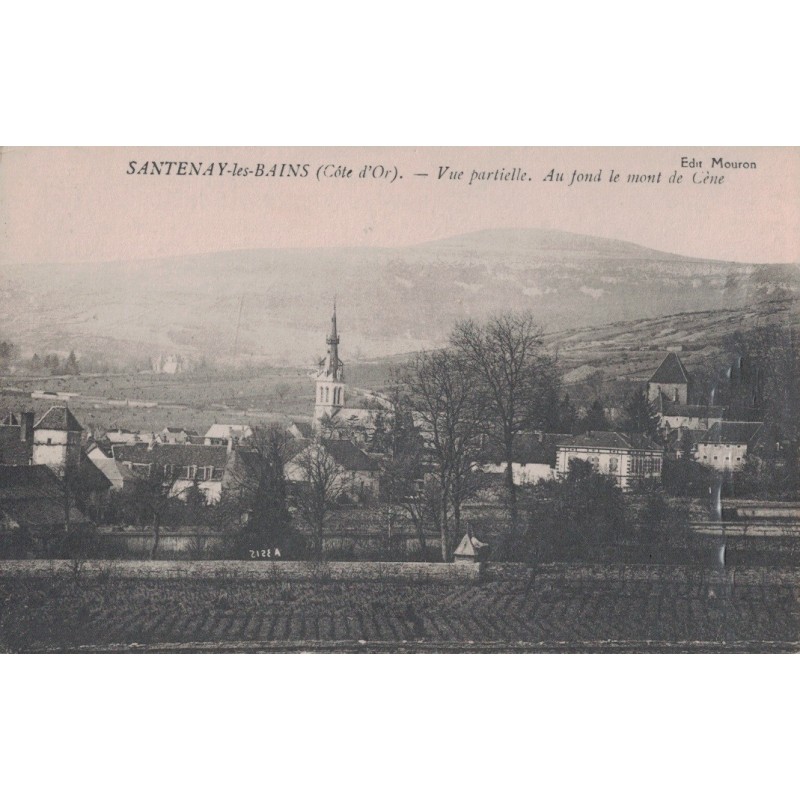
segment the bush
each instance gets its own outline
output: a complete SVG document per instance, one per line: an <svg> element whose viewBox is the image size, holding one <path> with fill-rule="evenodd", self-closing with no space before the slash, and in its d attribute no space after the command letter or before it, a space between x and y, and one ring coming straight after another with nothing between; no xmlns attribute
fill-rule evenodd
<svg viewBox="0 0 800 800"><path fill-rule="evenodd" d="M522 552L511 554L512 558L530 560L593 559L605 548L625 540L630 530L623 493L613 479L594 470L588 462L573 460L570 464L568 474L558 481L542 482L535 487L528 499L528 529L521 543Z"/></svg>

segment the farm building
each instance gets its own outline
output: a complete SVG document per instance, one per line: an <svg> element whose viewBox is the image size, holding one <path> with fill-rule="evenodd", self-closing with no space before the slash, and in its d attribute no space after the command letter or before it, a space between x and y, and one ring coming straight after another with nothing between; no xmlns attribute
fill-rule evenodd
<svg viewBox="0 0 800 800"><path fill-rule="evenodd" d="M110 450L113 445L129 445L141 443L150 444L156 440L156 434L151 431L132 431L118 428L116 429L107 431L97 439L98 443L103 447Z"/></svg>
<svg viewBox="0 0 800 800"><path fill-rule="evenodd" d="M379 475L379 463L349 440L343 439L305 441L303 448L287 461L285 468L285 478L291 483L301 484L308 481L308 466L314 459L319 457L334 468L338 476L334 484L340 492L355 500L365 493L377 496L380 484Z"/></svg>
<svg viewBox="0 0 800 800"><path fill-rule="evenodd" d="M164 444L183 444L190 443L193 437L197 437L197 432L180 427L171 427L167 426L158 433L158 440Z"/></svg>
<svg viewBox="0 0 800 800"><path fill-rule="evenodd" d="M92 462L106 477L110 482L112 491L127 491L131 489L135 481L135 477L132 471L122 463L114 459L112 455L109 455L95 443L87 448L86 455Z"/></svg>
<svg viewBox="0 0 800 800"><path fill-rule="evenodd" d="M743 468L747 454L755 445L763 429L763 423L757 422L720 421L714 424L696 445L694 458L699 462L710 466L719 471L737 471Z"/></svg>
<svg viewBox="0 0 800 800"><path fill-rule="evenodd" d="M540 480L548 480L556 477L556 457L558 444L569 441L572 437L568 434L534 433L521 433L514 437L513 449L512 473L515 485L535 484ZM486 474L504 474L507 466L502 449L497 443L490 443L482 452L479 457L481 471Z"/></svg>
<svg viewBox="0 0 800 800"><path fill-rule="evenodd" d="M206 432L204 436L204 444L208 446L226 446L229 450L238 446L244 440L252 436L253 432L249 425L243 424L225 424L215 423Z"/></svg>
<svg viewBox="0 0 800 800"><path fill-rule="evenodd" d="M722 421L725 409L721 406L697 405L674 403L663 400L658 410L659 414L659 428L667 434L671 431L679 429L700 430L709 430L714 424Z"/></svg>
<svg viewBox="0 0 800 800"><path fill-rule="evenodd" d="M171 495L180 498L184 497L187 491L196 484L205 495L208 503L215 503L220 499L222 488L222 481L230 453L226 446L218 445L157 444L151 447L136 445L122 445L113 447L114 459L130 470L137 477L151 478L155 476L161 477L164 483L171 485Z"/></svg>
<svg viewBox="0 0 800 800"><path fill-rule="evenodd" d="M50 409L34 425L34 415L31 411L7 416L0 426L0 464L11 466L42 466L48 468L58 477L68 477L71 489L79 499L79 504L87 513L98 514L112 485L82 448L81 439L83 429L67 407L57 406Z"/></svg>
<svg viewBox="0 0 800 800"><path fill-rule="evenodd" d="M53 406L34 424L33 437L32 463L45 465L62 474L66 469L75 468L79 465L82 450L81 441L83 429L67 406Z"/></svg>

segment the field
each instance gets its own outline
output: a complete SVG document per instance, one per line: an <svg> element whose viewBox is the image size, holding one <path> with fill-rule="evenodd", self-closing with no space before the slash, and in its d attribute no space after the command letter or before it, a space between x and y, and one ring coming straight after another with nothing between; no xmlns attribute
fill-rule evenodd
<svg viewBox="0 0 800 800"><path fill-rule="evenodd" d="M402 581L320 580L301 582L217 579L7 578L0 581L0 648L8 652L141 651L202 651L466 652L793 651L800 649L800 584L796 573L762 570L721 576L716 570L696 571L690 579L678 570L624 578L616 571L562 569L541 570L537 576L525 569L498 571L479 584L414 584Z"/></svg>
<svg viewBox="0 0 800 800"><path fill-rule="evenodd" d="M261 424L272 422L286 423L290 418L309 416L313 410L313 383L308 372L300 369L259 367L251 373L243 371L220 374L185 373L174 376L142 373L40 377L5 376L0 381L0 414L31 407L40 415L53 405L65 403L58 397L31 400L32 391L70 394L69 404L83 425L105 429L120 427L135 430L159 431L166 426L183 427L203 433L214 422Z"/></svg>

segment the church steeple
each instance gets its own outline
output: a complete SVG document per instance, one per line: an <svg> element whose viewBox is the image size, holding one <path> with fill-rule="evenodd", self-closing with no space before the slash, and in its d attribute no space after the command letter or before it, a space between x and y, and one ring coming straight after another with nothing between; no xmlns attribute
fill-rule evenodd
<svg viewBox="0 0 800 800"><path fill-rule="evenodd" d="M324 417L333 418L345 404L344 366L339 358L338 347L340 340L337 327L336 304L334 300L333 314L331 321L331 330L326 339L328 348L326 358L321 362L316 381L315 416L315 426Z"/></svg>
<svg viewBox="0 0 800 800"><path fill-rule="evenodd" d="M343 365L339 359L338 352L338 347L340 340L337 329L336 302L334 299L333 312L331 323L331 332L326 341L328 348L327 360L326 362L327 374L335 380L339 381L343 380Z"/></svg>

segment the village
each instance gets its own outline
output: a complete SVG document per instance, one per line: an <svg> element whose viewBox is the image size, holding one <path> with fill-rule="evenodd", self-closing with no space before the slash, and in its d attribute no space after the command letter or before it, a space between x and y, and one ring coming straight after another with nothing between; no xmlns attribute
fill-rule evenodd
<svg viewBox="0 0 800 800"><path fill-rule="evenodd" d="M522 315L497 316L482 326L469 320L455 331L450 349L417 355L385 392L348 385L334 304L324 358L314 373L314 417L292 419L289 425L216 422L203 432L172 425L159 430L88 429L65 400L36 417L23 403L0 421L0 552L5 558L60 557L434 561L679 561L716 558L721 541L741 563L795 563L800 525L796 461L797 443L773 413L767 394L779 385L767 367L778 360L745 355L718 367L722 379L710 389L698 386L676 350L652 354L659 363L621 408L575 407L559 383L558 368L531 319ZM159 358L152 369L175 374L182 360ZM512 344L503 351L502 341L528 347L528 358L516 360Z"/></svg>

